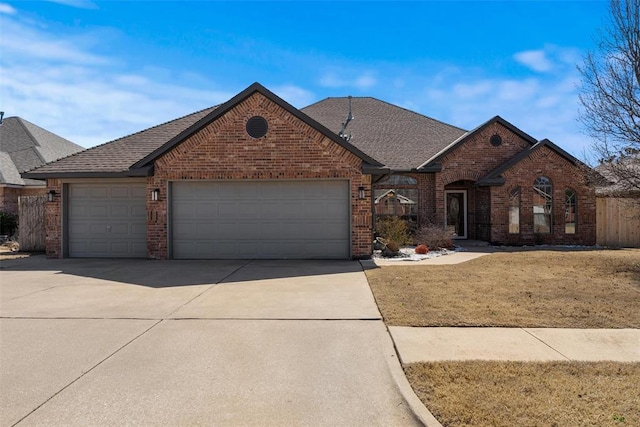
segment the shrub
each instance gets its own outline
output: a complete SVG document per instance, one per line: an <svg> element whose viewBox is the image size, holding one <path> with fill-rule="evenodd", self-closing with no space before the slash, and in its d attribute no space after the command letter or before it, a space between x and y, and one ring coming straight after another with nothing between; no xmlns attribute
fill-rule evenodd
<svg viewBox="0 0 640 427"><path fill-rule="evenodd" d="M428 252L428 247L423 244L419 244L415 249L415 253L418 254L427 254Z"/></svg>
<svg viewBox="0 0 640 427"><path fill-rule="evenodd" d="M0 234L4 235L13 236L18 227L18 215L6 212L0 212Z"/></svg>
<svg viewBox="0 0 640 427"><path fill-rule="evenodd" d="M386 240L395 242L399 245L405 245L411 243L411 241L405 221L398 217L391 217L380 219L376 222L376 233L378 234Z"/></svg>
<svg viewBox="0 0 640 427"><path fill-rule="evenodd" d="M428 248L440 249L453 247L452 234L443 227L430 224L421 228L420 228L416 234L416 240L419 245L424 245Z"/></svg>

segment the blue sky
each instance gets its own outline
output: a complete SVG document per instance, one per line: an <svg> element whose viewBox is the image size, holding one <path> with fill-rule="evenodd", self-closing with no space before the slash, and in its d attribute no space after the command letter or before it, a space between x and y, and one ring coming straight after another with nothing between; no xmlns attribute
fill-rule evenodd
<svg viewBox="0 0 640 427"><path fill-rule="evenodd" d="M298 108L330 96L372 96L469 130L498 114L538 139L548 138L580 158L590 142L577 124L579 75L576 69L586 51L594 48L597 31L606 21L608 2L553 1L338 2L307 2L115 1L63 0L44 2L0 0L0 108L6 115L22 117L86 147L101 143L225 101L257 80Z"/></svg>

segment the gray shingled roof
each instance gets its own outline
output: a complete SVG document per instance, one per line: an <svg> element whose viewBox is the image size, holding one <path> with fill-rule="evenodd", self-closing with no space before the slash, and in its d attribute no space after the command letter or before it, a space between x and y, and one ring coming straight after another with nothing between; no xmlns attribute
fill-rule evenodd
<svg viewBox="0 0 640 427"><path fill-rule="evenodd" d="M372 98L353 98L353 112L355 119L349 125L346 131L354 136L349 142L356 149L394 170L408 170L416 168L466 132L461 129L441 122L394 105ZM164 146L220 106L215 106L104 144L30 171L34 176L43 177L70 174L90 174L94 176L113 174L126 175L145 172L132 167ZM348 98L328 98L301 110L305 114L332 132L338 133L348 111Z"/></svg>
<svg viewBox="0 0 640 427"><path fill-rule="evenodd" d="M157 149L177 135L217 108L214 106L142 131L115 140L95 147L45 166L29 171L41 175L53 174L82 173L102 174L125 173L137 162Z"/></svg>
<svg viewBox="0 0 640 427"><path fill-rule="evenodd" d="M417 167L467 132L466 131L400 107L369 97L352 97L352 111L354 118L349 124L345 132L352 135L350 143L393 170L410 170ZM348 112L348 97L328 98L300 110L335 133L340 132Z"/></svg>
<svg viewBox="0 0 640 427"><path fill-rule="evenodd" d="M20 178L20 173L84 150L84 148L28 121L19 117L7 117L0 126L0 168L0 184L29 185L44 185L41 181Z"/></svg>

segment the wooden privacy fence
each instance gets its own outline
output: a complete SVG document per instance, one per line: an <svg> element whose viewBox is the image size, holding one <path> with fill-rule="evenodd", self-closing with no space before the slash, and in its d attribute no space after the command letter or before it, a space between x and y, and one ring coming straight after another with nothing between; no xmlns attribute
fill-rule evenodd
<svg viewBox="0 0 640 427"><path fill-rule="evenodd" d="M602 246L625 247L640 247L640 200L636 198L598 197L596 201L597 229L597 244Z"/></svg>
<svg viewBox="0 0 640 427"><path fill-rule="evenodd" d="M19 223L18 232L18 240L21 251L45 251L45 205L47 198L46 196L21 196L18 200Z"/></svg>

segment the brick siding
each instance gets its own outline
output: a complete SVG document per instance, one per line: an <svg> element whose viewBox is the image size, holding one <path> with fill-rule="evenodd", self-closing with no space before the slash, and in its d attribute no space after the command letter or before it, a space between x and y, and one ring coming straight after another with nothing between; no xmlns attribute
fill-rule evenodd
<svg viewBox="0 0 640 427"><path fill-rule="evenodd" d="M574 165L566 159L546 147L536 151L503 174L506 181L505 185L492 187L475 187L477 181L530 146L529 142L498 122L494 123L471 137L443 158L441 172L420 174L406 173L418 181L418 223L420 227L432 223L439 225L444 224L445 190L467 190L467 238L490 241L497 244L572 244L591 245L595 244L596 219L595 214L595 191L585 183L583 168ZM553 184L553 232L548 234L533 234L533 182L539 176L547 176ZM565 188L572 188L577 193L577 229L575 234L566 234L564 230ZM521 203L520 234L509 234L508 213L509 192L519 186L522 192ZM502 144L497 147L490 144L490 137L495 134L501 135ZM416 188L416 186L394 186L393 188Z"/></svg>
<svg viewBox="0 0 640 427"><path fill-rule="evenodd" d="M351 180L351 253L354 258L370 257L372 248L371 177L361 173L361 159L323 135L259 93L255 93L248 98L155 161L154 175L147 178L147 221L148 253L151 258L168 259L167 222L167 202L166 193L169 181L176 180L279 180L340 179ZM268 132L264 137L255 139L248 135L245 128L247 120L256 115L264 117L270 126ZM150 194L155 187L161 189L160 201L151 201ZM359 186L365 187L366 199L358 200Z"/></svg>
<svg viewBox="0 0 640 427"><path fill-rule="evenodd" d="M596 241L596 201L594 188L586 184L583 168L574 165L547 147L541 147L502 175L507 180L504 186L491 187L492 221L491 242L505 244L565 244L594 245ZM548 234L534 234L533 229L533 187L535 179L541 176L549 178L553 186L552 215L552 232ZM509 234L508 215L509 192L516 187L521 187L520 234ZM565 191L569 187L577 194L577 222L575 234L565 234Z"/></svg>

